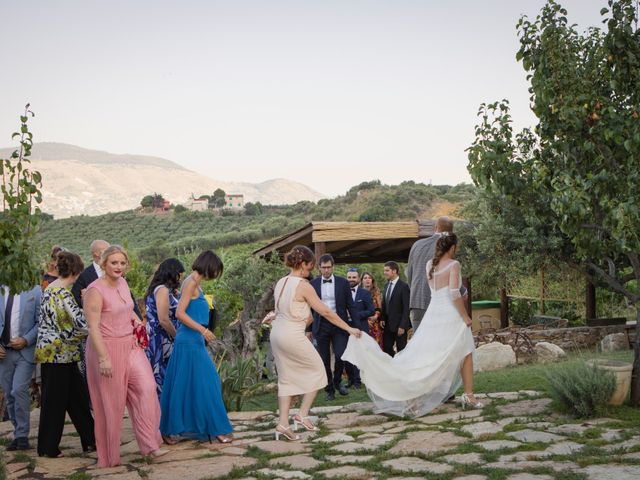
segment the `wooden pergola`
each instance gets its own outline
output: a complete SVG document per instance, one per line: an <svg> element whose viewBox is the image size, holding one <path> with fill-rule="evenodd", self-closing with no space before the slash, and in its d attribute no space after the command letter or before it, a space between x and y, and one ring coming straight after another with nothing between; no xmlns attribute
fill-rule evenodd
<svg viewBox="0 0 640 480"><path fill-rule="evenodd" d="M257 256L266 257L275 254L281 257L294 246L299 244L304 245L312 249L317 257L325 253L330 253L338 264L351 263L381 263L392 260L398 262L406 262L412 245L416 240L433 235L435 220L418 220L402 222L312 222L295 231L278 238L269 244L253 252Z"/></svg>

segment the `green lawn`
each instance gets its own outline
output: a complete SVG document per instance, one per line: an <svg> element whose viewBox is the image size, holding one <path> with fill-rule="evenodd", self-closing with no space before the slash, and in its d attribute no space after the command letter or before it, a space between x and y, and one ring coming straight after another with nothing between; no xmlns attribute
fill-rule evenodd
<svg viewBox="0 0 640 480"><path fill-rule="evenodd" d="M557 364L532 363L511 367L496 371L476 373L475 378L475 392L482 393L527 390L549 391L549 386L546 374ZM363 387L359 390L350 389L348 396L341 396L337 393L334 401L326 401L324 391L318 393L314 406L337 405L346 405L351 403L369 401L366 391ZM576 362L594 358L605 358L633 362L633 350L603 354L594 352L588 352L570 355L565 361L556 363ZM249 399L243 404L243 410L266 410L275 411L277 407L276 393L257 395ZM640 416L636 409L629 409L631 414Z"/></svg>

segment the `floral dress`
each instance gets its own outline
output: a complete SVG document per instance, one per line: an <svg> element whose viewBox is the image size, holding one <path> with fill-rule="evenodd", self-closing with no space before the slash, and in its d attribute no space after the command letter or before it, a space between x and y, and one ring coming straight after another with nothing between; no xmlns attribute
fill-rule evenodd
<svg viewBox="0 0 640 480"><path fill-rule="evenodd" d="M374 338L381 348L383 347L383 334L382 329L380 324L381 306L381 296L379 290L375 289L377 290L371 291L373 301L375 309L375 314L368 319L369 327L369 332L370 336Z"/></svg>
<svg viewBox="0 0 640 480"><path fill-rule="evenodd" d="M158 314L155 296L159 288L167 288L162 285L156 287L152 295L148 296L146 300L147 331L149 339L149 344L145 352L151 364L152 370L156 381L158 398L160 398L166 370L173 350L173 340L160 324ZM178 303L178 299L173 292L169 291L169 319L177 330L178 322L176 318L176 310Z"/></svg>
<svg viewBox="0 0 640 480"><path fill-rule="evenodd" d="M82 357L81 343L88 335L87 323L82 311L76 302L69 288L57 287L49 287L42 293L41 308L35 354L35 360L39 363L68 363L79 362Z"/></svg>

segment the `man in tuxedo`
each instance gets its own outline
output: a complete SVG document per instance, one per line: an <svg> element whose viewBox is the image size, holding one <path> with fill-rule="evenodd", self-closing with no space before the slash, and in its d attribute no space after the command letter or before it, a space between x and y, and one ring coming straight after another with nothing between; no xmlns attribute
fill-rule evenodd
<svg viewBox="0 0 640 480"><path fill-rule="evenodd" d="M82 308L82 298L87 286L97 279L102 275L102 269L100 266L100 261L103 251L111 245L103 240L94 240L90 246L93 263L87 267L80 275L75 283L74 283L71 291L78 305ZM135 298L131 292L134 305L134 311L142 321L142 316Z"/></svg>
<svg viewBox="0 0 640 480"><path fill-rule="evenodd" d="M71 291L78 305L82 308L82 297L87 286L97 279L102 275L102 270L100 266L100 259L104 250L110 246L110 244L103 240L94 240L90 246L93 263L87 267L80 275L74 284Z"/></svg>
<svg viewBox="0 0 640 480"><path fill-rule="evenodd" d="M393 261L389 261L384 264L384 269L383 273L387 281L384 287L382 302L382 311L381 322L383 329L383 341L384 351L394 357L394 344L398 352L405 348L407 341L407 331L410 327L409 308L410 290L408 284L402 281L399 277L399 267L397 263Z"/></svg>
<svg viewBox="0 0 640 480"><path fill-rule="evenodd" d="M9 416L14 426L14 439L6 450L25 450L30 448L28 440L30 424L30 396L29 389L35 366L35 344L37 339L38 323L40 312L41 289L39 285L29 291L18 294L11 294L7 286L0 286L0 369L0 384L5 394Z"/></svg>
<svg viewBox="0 0 640 480"><path fill-rule="evenodd" d="M433 259L435 252L435 246L442 232L453 232L453 222L446 216L437 218L434 230L434 235L417 241L413 245L410 251L407 266L405 271L408 282L410 286L410 319L414 334L420 325L431 299L431 294L426 273L426 265L429 260Z"/></svg>
<svg viewBox="0 0 640 480"><path fill-rule="evenodd" d="M341 358L348 341L348 335L345 331L334 325L314 311L312 328L313 336L316 342L316 347L323 361L326 371L328 384L325 388L327 400L334 400L336 389L342 395L348 395L348 389L340 383L344 367L344 363ZM349 318L357 318L358 314L355 308L349 285L345 278L333 275L334 259L329 253L320 257L318 263L321 276L312 280L311 284L323 302L347 323L353 325ZM334 359L334 373L331 372L331 347L333 347Z"/></svg>
<svg viewBox="0 0 640 480"><path fill-rule="evenodd" d="M354 326L367 334L369 331L368 318L375 314L375 309L370 292L366 289L360 287L359 271L355 268L350 268L347 273L347 279L350 288L351 294L357 314L356 318L351 318ZM355 366L345 361L345 365L349 380L348 386L352 386L357 389L361 389L361 383L360 370Z"/></svg>

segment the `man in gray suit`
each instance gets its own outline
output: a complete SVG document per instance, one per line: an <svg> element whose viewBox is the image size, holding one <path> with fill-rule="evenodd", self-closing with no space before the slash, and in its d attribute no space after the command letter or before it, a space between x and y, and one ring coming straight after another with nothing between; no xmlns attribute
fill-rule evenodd
<svg viewBox="0 0 640 480"><path fill-rule="evenodd" d="M0 285L0 384L5 394L9 416L14 426L14 439L6 450L25 450L30 448L28 438L30 423L30 399L29 388L34 369L34 359L40 309L41 290L39 286L16 295L10 293L8 287Z"/></svg>
<svg viewBox="0 0 640 480"><path fill-rule="evenodd" d="M427 309L431 298L431 293L428 284L426 272L426 265L429 260L433 259L435 252L435 246L442 232L453 232L453 223L447 216L437 218L434 230L434 235L417 241L413 245L410 252L405 273L410 287L410 319L414 334L418 328Z"/></svg>

